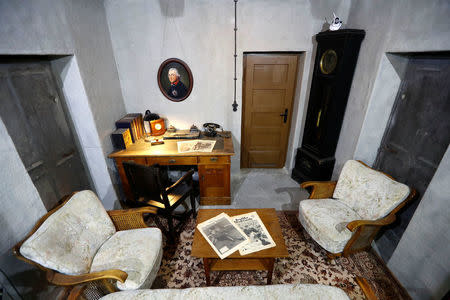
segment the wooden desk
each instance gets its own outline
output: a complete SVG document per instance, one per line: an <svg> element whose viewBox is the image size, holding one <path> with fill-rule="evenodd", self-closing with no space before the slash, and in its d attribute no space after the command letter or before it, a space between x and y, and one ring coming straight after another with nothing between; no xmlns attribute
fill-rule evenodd
<svg viewBox="0 0 450 300"><path fill-rule="evenodd" d="M127 149L112 153L108 157L114 159L120 176L125 194L128 199L132 199L132 194L122 165L123 161L133 161L140 164L151 165L157 163L161 165L191 165L198 166L198 170L200 189L200 205L226 205L231 204L230 189L230 158L234 153L233 145L231 135L229 134L230 138L217 137L213 138L200 137L203 139L213 139L217 141L212 152L207 153L203 152L183 153L178 153L177 142L187 140L164 140L164 144L152 146L143 139L139 140Z"/></svg>

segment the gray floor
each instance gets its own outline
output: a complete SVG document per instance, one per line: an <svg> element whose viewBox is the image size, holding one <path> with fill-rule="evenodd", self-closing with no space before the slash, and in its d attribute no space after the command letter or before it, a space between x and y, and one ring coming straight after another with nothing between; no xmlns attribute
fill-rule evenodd
<svg viewBox="0 0 450 300"><path fill-rule="evenodd" d="M277 210L298 210L298 202L304 199L307 199L309 195L306 190L300 188L299 184L291 178L286 169L238 169L231 172L231 189L232 201L231 205L225 206L202 206L199 208L274 208Z"/></svg>

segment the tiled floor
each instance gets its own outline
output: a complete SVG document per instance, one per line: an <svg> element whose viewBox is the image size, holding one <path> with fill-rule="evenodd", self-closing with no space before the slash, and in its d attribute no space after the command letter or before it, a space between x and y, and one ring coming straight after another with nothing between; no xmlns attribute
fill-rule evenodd
<svg viewBox="0 0 450 300"><path fill-rule="evenodd" d="M231 186L232 202L230 206L202 206L199 208L274 208L277 210L298 210L298 204L300 200L307 199L309 195L306 190L300 188L299 184L291 178L286 169L239 169L231 172Z"/></svg>

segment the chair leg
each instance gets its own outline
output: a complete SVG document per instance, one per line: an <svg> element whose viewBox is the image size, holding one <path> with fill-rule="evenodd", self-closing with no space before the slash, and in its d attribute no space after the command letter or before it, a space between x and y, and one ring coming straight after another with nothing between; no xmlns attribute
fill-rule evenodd
<svg viewBox="0 0 450 300"><path fill-rule="evenodd" d="M169 233L169 241L170 243L174 243L175 239L175 235L173 223L173 216L170 214L168 214L167 217Z"/></svg>
<svg viewBox="0 0 450 300"><path fill-rule="evenodd" d="M194 217L196 217L197 213L195 205L195 197L193 191L191 191L190 196L191 207L193 214Z"/></svg>

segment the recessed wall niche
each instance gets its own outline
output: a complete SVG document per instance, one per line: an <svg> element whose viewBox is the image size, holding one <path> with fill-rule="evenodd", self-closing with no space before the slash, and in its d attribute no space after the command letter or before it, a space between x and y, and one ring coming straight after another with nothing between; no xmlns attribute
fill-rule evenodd
<svg viewBox="0 0 450 300"><path fill-rule="evenodd" d="M450 122L448 118L450 114L450 105L449 101L450 89L447 83L450 76L450 52L427 52L425 53L388 53L383 57L378 77L376 81L355 155L357 159L367 160L375 168L391 175L397 180L404 183L418 191L418 198L412 202L398 213L396 222L380 233L376 241L377 247L382 257L385 261L389 260L408 225L447 148L450 137Z"/></svg>

